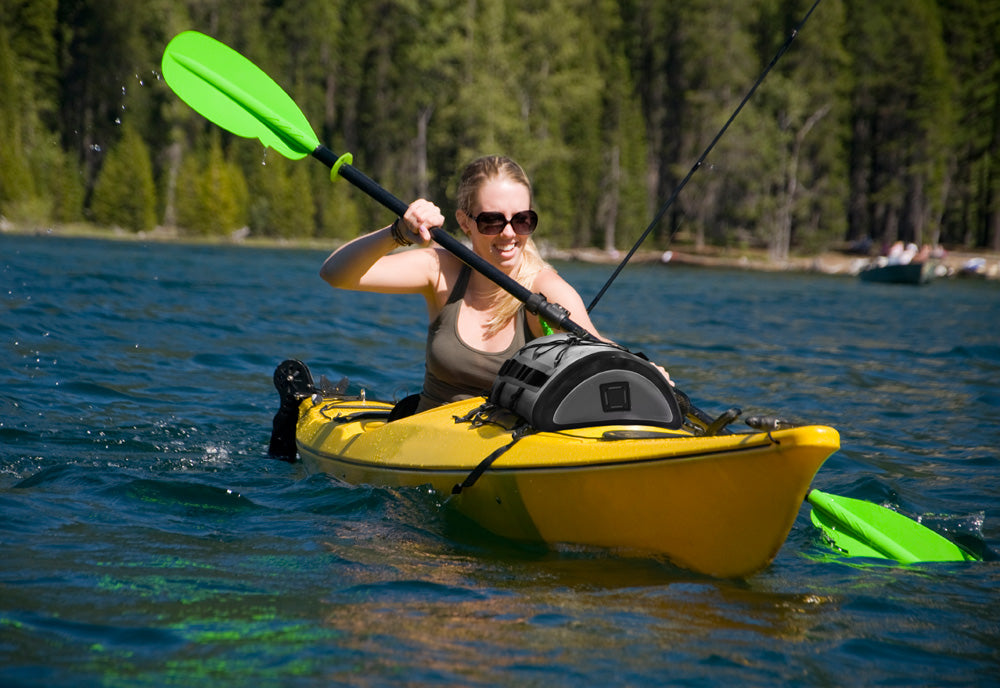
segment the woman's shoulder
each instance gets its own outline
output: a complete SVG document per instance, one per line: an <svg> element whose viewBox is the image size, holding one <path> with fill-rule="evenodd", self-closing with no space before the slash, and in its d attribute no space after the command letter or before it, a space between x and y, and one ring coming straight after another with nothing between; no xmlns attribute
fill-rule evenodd
<svg viewBox="0 0 1000 688"><path fill-rule="evenodd" d="M532 291L544 291L547 289L572 289L571 285L562 278L555 269L548 265L544 265L534 277L531 287Z"/></svg>
<svg viewBox="0 0 1000 688"><path fill-rule="evenodd" d="M444 305L458 281L465 264L447 250L437 247L426 249L434 253L432 259L435 263L437 270L436 280L434 289L438 308Z"/></svg>

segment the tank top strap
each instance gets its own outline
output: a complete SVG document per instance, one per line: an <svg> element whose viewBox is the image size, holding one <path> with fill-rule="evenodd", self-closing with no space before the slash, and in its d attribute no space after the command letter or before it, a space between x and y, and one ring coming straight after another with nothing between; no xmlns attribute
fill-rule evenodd
<svg viewBox="0 0 1000 688"><path fill-rule="evenodd" d="M453 288L445 304L451 304L457 302L463 298L469 282L472 270L471 267L463 263L459 275Z"/></svg>

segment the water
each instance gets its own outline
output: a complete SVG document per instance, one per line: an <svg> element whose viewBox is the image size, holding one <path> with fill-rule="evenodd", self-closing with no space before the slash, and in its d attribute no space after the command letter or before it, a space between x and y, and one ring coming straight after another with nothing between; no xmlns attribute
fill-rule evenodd
<svg viewBox="0 0 1000 688"><path fill-rule="evenodd" d="M334 380L343 374L378 397L400 397L420 387L425 316L421 299L335 293L316 277L322 252L1 236L0 241L0 682L3 686L490 685L997 685L1000 674L1000 571L996 561L902 567L831 559L803 511L773 565L747 581L719 581L678 570L663 562L570 548L551 551L508 543L457 519L428 491L349 486L265 456L276 400L270 374L281 359L297 356ZM1000 285L966 281L940 282L921 288L866 284L847 278L634 266L626 270L593 314L602 332L662 363L699 406L716 413L730 406L838 427L844 445L815 478L820 489L888 504L984 549L992 557L1000 542ZM604 267L559 266L588 302L610 271Z"/></svg>

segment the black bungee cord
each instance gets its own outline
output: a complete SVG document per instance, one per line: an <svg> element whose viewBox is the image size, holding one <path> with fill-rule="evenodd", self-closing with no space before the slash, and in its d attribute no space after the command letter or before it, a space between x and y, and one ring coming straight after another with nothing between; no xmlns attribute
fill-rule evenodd
<svg viewBox="0 0 1000 688"><path fill-rule="evenodd" d="M707 157L777 62L788 49L811 15L822 0L816 0L796 26L743 98L732 114L666 201L656 214L648 226L587 307L587 312L590 313L642 244L661 220L693 175L703 164Z"/></svg>

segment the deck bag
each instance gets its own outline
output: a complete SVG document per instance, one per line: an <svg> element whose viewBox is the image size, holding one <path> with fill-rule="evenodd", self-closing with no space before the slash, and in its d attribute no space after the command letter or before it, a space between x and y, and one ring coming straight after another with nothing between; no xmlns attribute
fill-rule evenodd
<svg viewBox="0 0 1000 688"><path fill-rule="evenodd" d="M502 366L489 394L488 401L516 414L537 430L552 431L591 426L612 425L644 425L678 429L684 419L670 385L659 370L646 359L614 344L581 339L571 334L555 334L532 340Z"/></svg>

